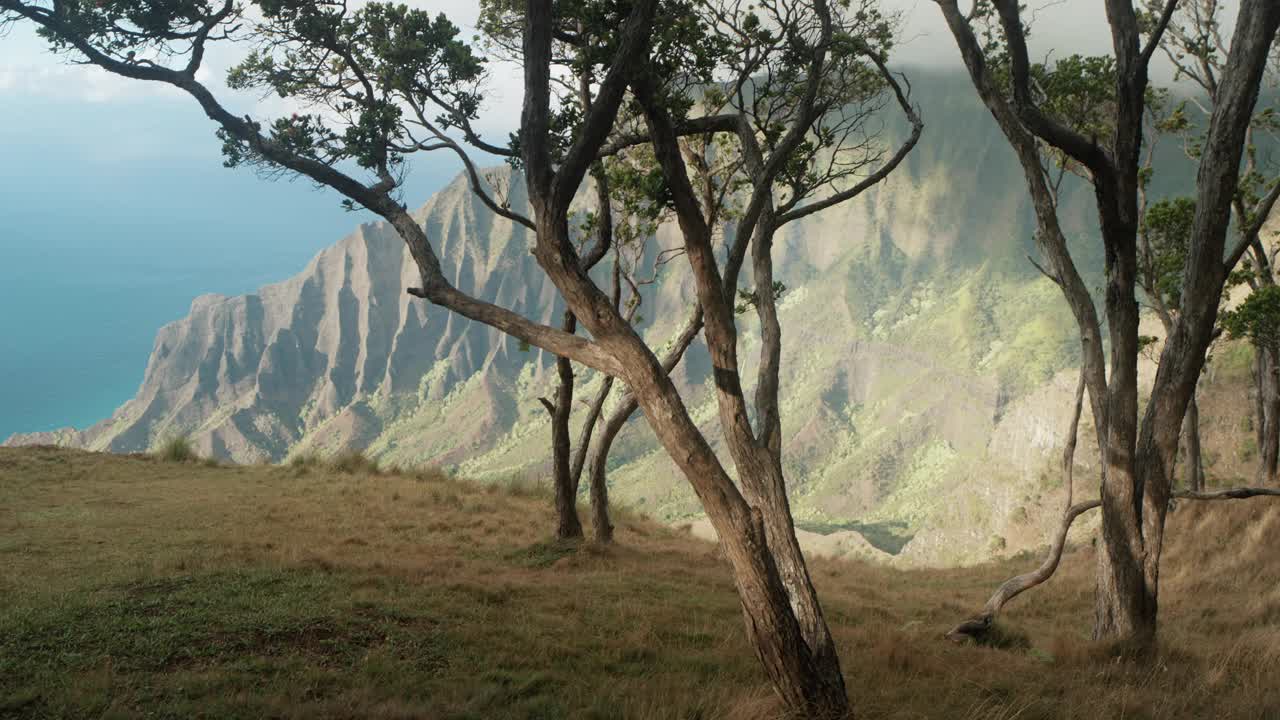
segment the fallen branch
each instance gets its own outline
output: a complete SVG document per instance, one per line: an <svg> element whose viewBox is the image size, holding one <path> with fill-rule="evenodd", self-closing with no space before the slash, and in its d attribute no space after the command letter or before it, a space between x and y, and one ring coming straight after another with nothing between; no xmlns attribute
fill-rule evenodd
<svg viewBox="0 0 1280 720"><path fill-rule="evenodd" d="M1180 491L1173 494L1173 499L1200 500L1244 499L1261 496L1280 496L1280 488L1265 488L1243 487L1210 492L1200 491Z"/></svg>

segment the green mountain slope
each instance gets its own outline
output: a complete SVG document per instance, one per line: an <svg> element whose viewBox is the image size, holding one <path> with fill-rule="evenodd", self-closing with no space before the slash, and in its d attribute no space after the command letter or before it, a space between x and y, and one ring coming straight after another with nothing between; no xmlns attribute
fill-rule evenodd
<svg viewBox="0 0 1280 720"><path fill-rule="evenodd" d="M1025 259L1033 252L1031 212L1014 158L962 76L916 72L912 82L928 129L902 170L863 197L788 227L777 248L778 277L790 288L782 301L784 428L796 518L840 548L908 563L970 562L1040 542L1053 469L1068 416L1077 351L1071 319L1055 287ZM108 419L86 430L16 436L8 444L52 443L119 452L141 451L175 435L188 435L205 454L242 462L361 449L389 464L438 465L481 480L544 474L549 465L547 420L536 398L551 388L550 359L540 352L523 352L512 339L406 295L417 275L402 243L385 224L367 225L320 254L300 275L247 296L198 298L188 317L161 329L139 394ZM557 295L529 254L530 238L522 229L489 213L458 179L427 202L418 213L456 285L547 323L560 316ZM697 521L699 504L640 419L623 431L611 459L612 498L664 521ZM644 332L660 346L686 314L693 296L687 275L675 263L646 300ZM676 375L694 416L715 443L717 422L705 352L696 346ZM1073 185L1062 198L1062 215L1081 265L1099 269L1088 193ZM741 344L745 378L753 378L758 339L752 318L744 318ZM667 248L679 242L674 227L663 227L656 240ZM519 210L526 203L517 180L510 201ZM1087 469L1091 451L1081 447L1081 463ZM589 387L601 379L582 374Z"/></svg>

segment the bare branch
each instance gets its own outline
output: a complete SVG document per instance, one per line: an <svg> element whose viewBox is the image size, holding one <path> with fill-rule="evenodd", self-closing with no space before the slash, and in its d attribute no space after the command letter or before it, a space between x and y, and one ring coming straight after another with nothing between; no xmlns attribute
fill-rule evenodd
<svg viewBox="0 0 1280 720"><path fill-rule="evenodd" d="M1166 0L1165 6L1147 41L1147 45L1141 50L1141 63L1145 67L1149 64L1150 60L1156 49L1160 47L1161 41L1168 27L1180 0Z"/></svg>
<svg viewBox="0 0 1280 720"><path fill-rule="evenodd" d="M1231 251L1224 265L1226 273L1231 272L1249 247L1257 241L1263 227L1269 218L1275 206L1280 199L1280 181L1277 181L1266 196L1262 199L1254 210L1254 214L1247 227L1242 229L1240 238L1237 244Z"/></svg>
<svg viewBox="0 0 1280 720"><path fill-rule="evenodd" d="M779 216L778 221L779 226L854 198L869 188L879 183L895 170L917 144L923 131L924 125L917 108L912 105L908 96L895 76L888 69L878 54L871 52L868 54L884 79L892 89L899 105L911 125L910 135L899 147L891 159L866 178L845 190L818 201L801 206Z"/></svg>

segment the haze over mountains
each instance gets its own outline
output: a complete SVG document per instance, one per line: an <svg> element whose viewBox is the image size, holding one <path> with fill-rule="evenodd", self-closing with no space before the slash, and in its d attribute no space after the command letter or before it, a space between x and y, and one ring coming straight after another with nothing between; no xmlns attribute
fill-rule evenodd
<svg viewBox="0 0 1280 720"><path fill-rule="evenodd" d="M782 301L785 457L799 525L823 533L826 552L863 554L910 563L966 562L1036 544L1042 539L1039 516L1057 510L1056 453L1069 418L1078 349L1072 321L1056 288L1025 259L1034 253L1029 203L1011 152L961 75L914 72L911 80L926 123L925 137L903 167L872 193L789 227L777 251L777 275L789 288ZM419 278L399 236L383 224L368 224L319 254L300 274L246 296L199 296L186 317L160 329L138 394L92 428L13 436L6 444L50 443L117 452L143 451L174 435L188 435L202 454L239 462L280 461L294 455L360 449L387 463L441 465L475 478L542 472L549 464L547 420L536 398L551 387L550 358L497 332L406 294ZM417 211L455 285L548 323L560 316L558 297L528 251L532 236L482 207L459 177ZM666 521L696 520L699 504L639 418L620 435L611 460L611 498ZM686 316L693 296L684 267L672 262L641 310L648 338L660 345ZM699 424L715 425L706 355L697 344L676 374ZM1077 187L1064 197L1062 215L1083 266L1098 268L1090 199ZM758 340L746 319L740 349L750 379ZM1085 429L1078 461L1087 469L1095 456ZM517 178L509 200L523 211L523 188ZM672 227L658 233L662 247L678 244Z"/></svg>

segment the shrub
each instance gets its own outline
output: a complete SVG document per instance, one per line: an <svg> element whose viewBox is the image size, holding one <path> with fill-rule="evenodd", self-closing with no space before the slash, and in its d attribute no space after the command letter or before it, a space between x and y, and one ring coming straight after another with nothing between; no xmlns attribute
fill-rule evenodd
<svg viewBox="0 0 1280 720"><path fill-rule="evenodd" d="M200 459L187 437L179 435L170 438L164 442L154 454L159 459L169 462L192 462Z"/></svg>
<svg viewBox="0 0 1280 720"><path fill-rule="evenodd" d="M349 474L365 473L374 475L379 474L378 462L369 458L359 451L347 451L333 458L328 464L333 471Z"/></svg>
<svg viewBox="0 0 1280 720"><path fill-rule="evenodd" d="M319 464L319 458L313 454L307 453L293 456L288 463L291 467L298 468L302 468L311 467Z"/></svg>

